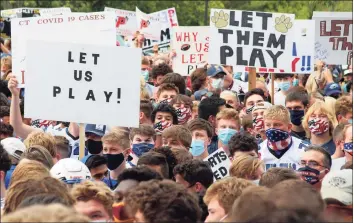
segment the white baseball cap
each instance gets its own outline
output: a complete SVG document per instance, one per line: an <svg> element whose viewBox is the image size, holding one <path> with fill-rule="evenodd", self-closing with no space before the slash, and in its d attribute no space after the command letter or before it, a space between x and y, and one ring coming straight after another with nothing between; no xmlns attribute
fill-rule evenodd
<svg viewBox="0 0 354 223"><path fill-rule="evenodd" d="M6 150L8 154L14 157L14 158L19 160L21 155L17 153L19 152L23 153L24 152L26 148L24 144L20 139L12 137L9 137L2 140L1 139L1 144L5 150Z"/></svg>
<svg viewBox="0 0 354 223"><path fill-rule="evenodd" d="M352 205L353 203L352 198L353 200L353 170L349 169L342 169L344 170L339 170L331 171L323 178L321 190L321 194L323 199L329 199L329 198L337 200L345 205Z"/></svg>
<svg viewBox="0 0 354 223"><path fill-rule="evenodd" d="M264 101L265 102L261 102L255 103L257 104L253 107L252 112L252 113L257 110L260 109L266 109L272 106L272 104L268 102Z"/></svg>
<svg viewBox="0 0 354 223"><path fill-rule="evenodd" d="M75 184L85 180L91 180L91 174L87 166L82 162L78 160L71 158L65 158L60 160L51 168L50 172L51 176L64 182L67 184Z"/></svg>

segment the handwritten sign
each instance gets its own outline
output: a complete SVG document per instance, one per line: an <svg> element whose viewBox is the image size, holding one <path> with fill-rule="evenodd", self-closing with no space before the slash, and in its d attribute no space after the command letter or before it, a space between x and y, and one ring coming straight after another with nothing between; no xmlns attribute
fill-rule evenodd
<svg viewBox="0 0 354 223"><path fill-rule="evenodd" d="M315 59L322 60L329 64L348 64L352 60L353 38L353 18L351 12L330 12L330 14L325 12L314 12L312 19L315 20L316 25L315 32L316 43L315 44Z"/></svg>
<svg viewBox="0 0 354 223"><path fill-rule="evenodd" d="M104 11L113 11L116 15L116 20L115 24L117 33L117 35L128 36L134 36L135 33L138 29L137 23L136 12L132 11L130 11L105 7Z"/></svg>
<svg viewBox="0 0 354 223"><path fill-rule="evenodd" d="M171 49L170 48L171 41L172 35L172 28L178 26L178 22L177 15L175 8L169 8L167 9L152 13L151 15L158 15L161 26L160 29L159 39L155 40L147 38L145 40L143 48L143 52L146 54L150 54L154 53L152 51L153 45L157 44L159 48L159 52L166 52Z"/></svg>
<svg viewBox="0 0 354 223"><path fill-rule="evenodd" d="M47 18L46 17L18 18L11 20L12 44L12 70L19 81L19 87L25 87L24 77L26 74L27 41L33 39L47 41L56 41L89 44L97 44L115 46L116 32L114 24L115 16L113 12L97 12L95 13L75 13ZM52 52L48 51L40 57L46 55L52 55ZM64 36L63 33L67 33Z"/></svg>
<svg viewBox="0 0 354 223"><path fill-rule="evenodd" d="M197 68L202 67L206 64L207 60L207 56L209 47L209 40L208 33L209 27L199 26L201 27L174 27L173 30L172 48L176 50L176 56L173 61L173 66L174 72L178 73L184 76L188 76Z"/></svg>
<svg viewBox="0 0 354 223"><path fill-rule="evenodd" d="M53 16L62 15L66 14L71 13L71 9L67 7L61 7L59 8L51 8L39 9L39 12L41 16Z"/></svg>
<svg viewBox="0 0 354 223"><path fill-rule="evenodd" d="M204 161L208 161L212 169L214 177L214 181L221 179L225 177L229 176L229 170L231 166L231 162L226 153L222 148L220 148L214 152L204 159Z"/></svg>
<svg viewBox="0 0 354 223"><path fill-rule="evenodd" d="M25 117L36 117L47 120L60 120L70 122L87 123L131 127L138 127L139 123L141 49L124 47L92 45L42 41L34 40L29 40L27 50L27 70L28 74L26 77ZM123 58L130 58L128 61ZM48 50L52 53L48 55Z"/></svg>
<svg viewBox="0 0 354 223"><path fill-rule="evenodd" d="M208 59L210 64L221 64L233 66L247 66L254 67L277 68L291 60L291 52L293 40L293 33L292 29L295 16L294 14L258 12L218 9L211 9L210 19L210 47Z"/></svg>
<svg viewBox="0 0 354 223"><path fill-rule="evenodd" d="M143 34L145 38L158 40L160 37L160 32L161 28L160 19L158 15L156 14L145 14L145 13L141 11L136 7L136 14L138 30Z"/></svg>

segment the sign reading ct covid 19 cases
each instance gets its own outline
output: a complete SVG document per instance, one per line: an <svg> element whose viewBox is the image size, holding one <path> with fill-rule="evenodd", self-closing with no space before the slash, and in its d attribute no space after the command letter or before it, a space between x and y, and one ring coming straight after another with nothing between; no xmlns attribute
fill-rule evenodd
<svg viewBox="0 0 354 223"><path fill-rule="evenodd" d="M48 120L60 120L68 122L99 124L115 126L134 127L139 127L140 91L141 59L142 49L124 47L92 45L79 44L31 40L28 41L27 60L26 91L25 104L25 116L38 118ZM49 50L51 55L46 55Z"/></svg>
<svg viewBox="0 0 354 223"><path fill-rule="evenodd" d="M293 39L293 34L292 30L295 14L258 12L250 11L229 10L221 9L211 9L210 20L210 46L208 60L210 64L220 64L234 66L264 67L267 68L281 68L282 64L291 61L292 57L291 54Z"/></svg>

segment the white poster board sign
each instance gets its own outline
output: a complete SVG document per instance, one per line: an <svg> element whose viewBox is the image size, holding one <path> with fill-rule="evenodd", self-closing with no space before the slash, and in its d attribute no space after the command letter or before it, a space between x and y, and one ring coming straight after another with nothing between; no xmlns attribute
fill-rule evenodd
<svg viewBox="0 0 354 223"><path fill-rule="evenodd" d="M352 12L332 12L328 13L322 12L314 12L312 19L315 20L316 25L315 32L315 59L321 60L329 64L348 64L352 60L353 36L353 19Z"/></svg>
<svg viewBox="0 0 354 223"><path fill-rule="evenodd" d="M214 177L214 181L221 179L225 177L229 176L229 170L231 166L231 162L223 148L220 148L214 152L204 159L204 161L208 161L210 165L213 172Z"/></svg>
<svg viewBox="0 0 354 223"><path fill-rule="evenodd" d="M138 29L137 23L136 12L106 7L104 11L112 11L114 12L116 16L116 20L115 24L117 33L117 35L128 36L134 36L135 33Z"/></svg>
<svg viewBox="0 0 354 223"><path fill-rule="evenodd" d="M59 8L51 8L39 9L40 15L43 16L50 16L48 17L53 16L62 15L71 13L71 9L67 7L63 7Z"/></svg>
<svg viewBox="0 0 354 223"><path fill-rule="evenodd" d="M158 15L156 14L147 14L141 11L136 7L136 11L137 25L138 29L142 35L143 33L144 35L144 37L148 39L153 39L158 40L160 37L160 32L161 28L160 19Z"/></svg>
<svg viewBox="0 0 354 223"><path fill-rule="evenodd" d="M188 76L197 68L203 67L207 62L207 58L209 46L209 39L208 32L209 28L208 26L188 27L183 27L179 26L173 28L172 48L176 50L176 56L173 60L173 69L175 73L179 73L183 76Z"/></svg>
<svg viewBox="0 0 354 223"><path fill-rule="evenodd" d="M19 18L11 20L12 48L12 72L16 75L19 82L19 87L24 87L24 76L26 76L27 41L33 39L47 41L55 41L76 43L89 44L98 44L112 46L116 46L116 32L114 24L115 16L113 12L96 12L94 13L74 13L47 18L45 17ZM49 49L42 57L48 55L52 55L52 53Z"/></svg>
<svg viewBox="0 0 354 223"><path fill-rule="evenodd" d="M295 18L294 14L246 11L219 9L211 9L210 20L210 46L208 59L210 64L221 64L233 66L243 66L273 68L278 68L287 62L291 61L291 54L293 39L293 23Z"/></svg>
<svg viewBox="0 0 354 223"><path fill-rule="evenodd" d="M68 122L86 123L130 127L139 127L140 95L141 49L134 48L66 43L30 40L27 49L27 72L26 79L25 116L39 118L47 120L60 120ZM119 59L120 58L130 58L129 60ZM47 55L48 50L52 53Z"/></svg>
<svg viewBox="0 0 354 223"><path fill-rule="evenodd" d="M152 54L152 51L153 45L157 44L159 48L159 52L167 52L169 49L172 36L172 28L178 26L178 22L177 15L175 8L168 8L168 9L155 12L149 15L158 15L161 26L159 37L159 39L155 40L144 37L146 38L143 48L143 52L147 54Z"/></svg>

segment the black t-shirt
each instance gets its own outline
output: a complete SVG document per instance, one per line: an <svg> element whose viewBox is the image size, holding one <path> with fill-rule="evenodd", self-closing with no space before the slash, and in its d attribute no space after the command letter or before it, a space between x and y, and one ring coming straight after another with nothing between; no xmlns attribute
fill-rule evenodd
<svg viewBox="0 0 354 223"><path fill-rule="evenodd" d="M293 136L302 140L308 140L308 138L306 136L306 132L304 131L300 132L296 132L292 130L291 132L291 136Z"/></svg>

